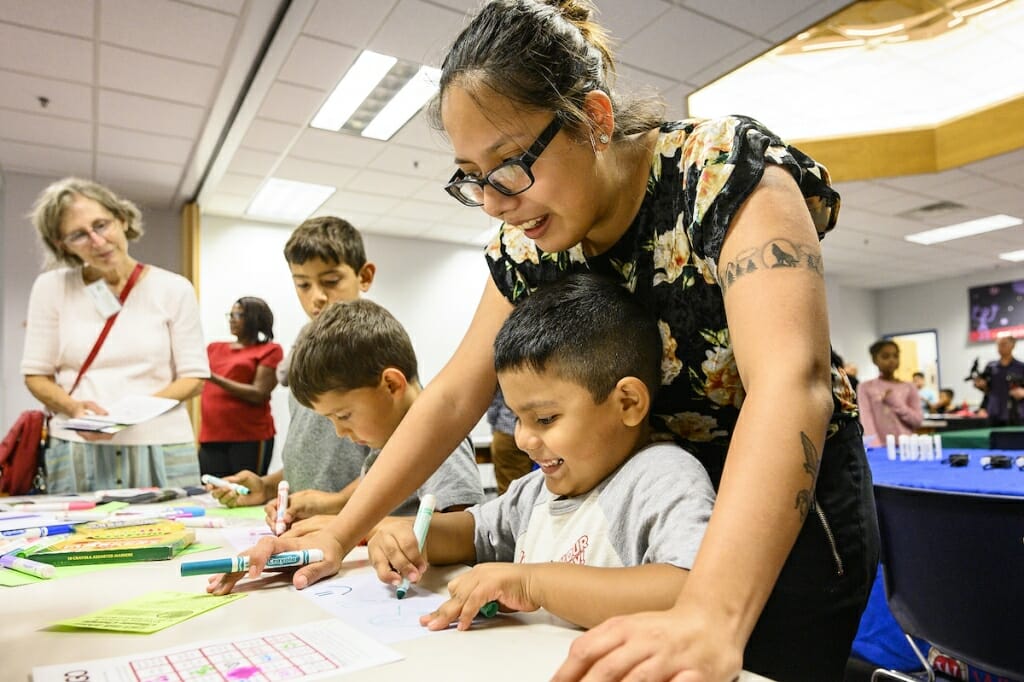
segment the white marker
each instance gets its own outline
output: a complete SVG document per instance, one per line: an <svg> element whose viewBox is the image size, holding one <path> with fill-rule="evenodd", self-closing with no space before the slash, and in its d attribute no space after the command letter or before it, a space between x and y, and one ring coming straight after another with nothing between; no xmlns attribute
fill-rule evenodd
<svg viewBox="0 0 1024 682"><path fill-rule="evenodd" d="M421 500L417 515L414 522L413 531L418 543L419 549L421 553L424 547L426 538L436 502L434 494L425 494ZM410 580L405 576L396 591L396 595L398 599L403 599L410 588Z"/></svg>
<svg viewBox="0 0 1024 682"><path fill-rule="evenodd" d="M247 487L218 477L207 474L201 476L201 483L230 489L240 495L247 495L251 492Z"/></svg>
<svg viewBox="0 0 1024 682"><path fill-rule="evenodd" d="M288 505L289 485L286 480L281 480L278 486L277 508L274 532L278 536L284 533L286 529L285 514Z"/></svg>

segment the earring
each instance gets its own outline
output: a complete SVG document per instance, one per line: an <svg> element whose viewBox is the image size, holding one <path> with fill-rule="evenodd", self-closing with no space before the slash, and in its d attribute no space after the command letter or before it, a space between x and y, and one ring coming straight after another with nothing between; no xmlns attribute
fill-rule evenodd
<svg viewBox="0 0 1024 682"><path fill-rule="evenodd" d="M610 140L610 136L606 133L602 133L599 137L599 141L603 144L607 144Z"/></svg>

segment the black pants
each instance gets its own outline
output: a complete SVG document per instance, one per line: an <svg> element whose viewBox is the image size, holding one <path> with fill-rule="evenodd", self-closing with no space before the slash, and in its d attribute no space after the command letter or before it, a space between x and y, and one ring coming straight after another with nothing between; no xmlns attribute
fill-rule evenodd
<svg viewBox="0 0 1024 682"><path fill-rule="evenodd" d="M269 467L274 445L274 437L269 439L261 441L229 442L204 442L200 444L199 457L201 474L207 474L222 477L234 474L246 468L262 476L266 474Z"/></svg>
<svg viewBox="0 0 1024 682"><path fill-rule="evenodd" d="M860 425L851 421L826 441L815 492L816 508L810 511L747 645L744 656L744 668L780 682L804 681L825 682L842 680L844 670L876 573L879 555L879 538L871 475L866 459Z"/></svg>

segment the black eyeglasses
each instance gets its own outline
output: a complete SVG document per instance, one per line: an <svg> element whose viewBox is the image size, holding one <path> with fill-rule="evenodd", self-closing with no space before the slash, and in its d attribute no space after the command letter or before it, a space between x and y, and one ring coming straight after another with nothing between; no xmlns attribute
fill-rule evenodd
<svg viewBox="0 0 1024 682"><path fill-rule="evenodd" d="M466 206L477 207L484 205L484 186L489 185L505 196L513 196L528 190L536 182L530 168L563 126L557 115L552 121L540 134L526 152L519 156L505 161L480 178L468 176L462 169L457 170L444 188L447 193Z"/></svg>

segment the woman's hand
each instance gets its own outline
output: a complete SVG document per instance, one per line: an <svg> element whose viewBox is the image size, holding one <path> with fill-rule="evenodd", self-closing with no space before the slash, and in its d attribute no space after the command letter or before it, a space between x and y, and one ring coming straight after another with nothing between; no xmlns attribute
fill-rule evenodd
<svg viewBox="0 0 1024 682"><path fill-rule="evenodd" d="M212 496L226 507L249 506L254 506L262 504L266 501L269 492L262 478L257 474L248 470L242 470L236 474L224 477L224 480L240 484L248 488L250 492L246 495L240 495L232 489L210 485L204 486L210 491Z"/></svg>
<svg viewBox="0 0 1024 682"><path fill-rule="evenodd" d="M731 682L737 679L742 667L743 644L730 636L721 618L705 618L703 613L691 608L676 607L666 611L640 613L612 618L577 638L570 647L569 656L552 678L552 682L623 680L627 682Z"/></svg>
<svg viewBox="0 0 1024 682"><path fill-rule="evenodd" d="M69 414L70 418L85 418L98 415L107 415L108 411L104 408L93 401L86 400L84 401L76 401L73 408Z"/></svg>
<svg viewBox="0 0 1024 682"><path fill-rule="evenodd" d="M457 629L462 630L469 629L483 606L492 601L498 602L502 611L516 611L531 612L541 607L538 601L529 594L529 578L531 568L529 564L498 563L487 563L478 565L449 582L448 587L450 598L435 611L420 617L420 623L431 630L445 629L453 622L458 622Z"/></svg>
<svg viewBox="0 0 1024 682"><path fill-rule="evenodd" d="M222 595L230 593L237 582L245 577L254 579L259 577L270 556L284 552L306 549L320 549L325 557L322 561L306 565L296 570L292 578L293 585L298 589L302 589L324 578L335 575L340 569L345 552L341 544L333 534L324 531L297 538L288 538L265 536L255 546L240 554L250 557L249 570L245 573L234 573L213 575L209 578L206 590L210 594Z"/></svg>

